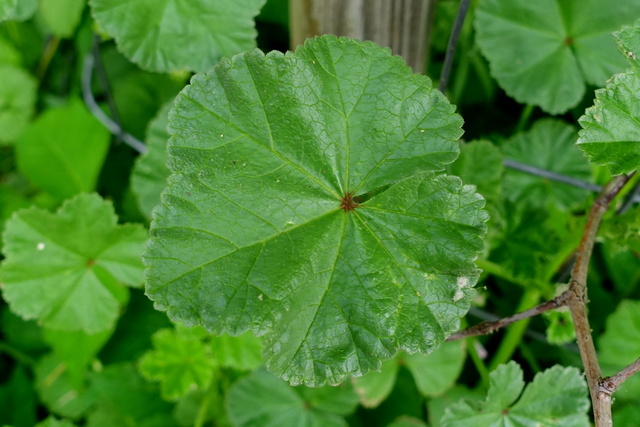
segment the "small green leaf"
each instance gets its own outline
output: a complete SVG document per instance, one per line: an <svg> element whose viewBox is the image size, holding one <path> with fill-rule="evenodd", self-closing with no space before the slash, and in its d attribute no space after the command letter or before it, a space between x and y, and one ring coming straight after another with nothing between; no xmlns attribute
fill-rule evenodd
<svg viewBox="0 0 640 427"><path fill-rule="evenodd" d="M113 36L122 52L133 62L150 71L163 72L186 69L197 71L204 71L216 63L224 56L228 57L254 47L256 34L253 18L257 15L266 0L198 0L186 2L175 0L90 0L94 17L102 30Z"/></svg>
<svg viewBox="0 0 640 427"><path fill-rule="evenodd" d="M606 166L613 175L625 174L637 170L640 165L640 111L638 107L638 95L640 91L640 68L635 68L624 73L615 75L608 81L605 88L597 90L593 106L587 109L579 121L583 129L579 133L580 137L577 143L594 164Z"/></svg>
<svg viewBox="0 0 640 427"><path fill-rule="evenodd" d="M533 381L525 387L521 368L514 361L500 366L490 374L491 383L485 402L462 401L449 407L441 421L443 427L495 427L511 425L531 427L540 426L586 427L590 425L587 412L589 408L588 391L584 378L576 368L556 366L536 375Z"/></svg>
<svg viewBox="0 0 640 427"><path fill-rule="evenodd" d="M169 136L166 129L168 121L168 117L169 111L173 104L173 102L165 104L156 117L150 123L147 132L146 143L147 151L137 159L131 177L131 186L138 199L138 203L141 210L147 218L151 218L151 213L154 207L160 203L160 195L166 184L170 171L166 165L168 157L167 152L167 143Z"/></svg>
<svg viewBox="0 0 640 427"><path fill-rule="evenodd" d="M526 0L484 0L478 3L475 25L478 44L490 63L492 74L508 94L520 102L539 106L544 110L553 114L563 113L578 103L585 93L586 83L600 87L613 74L622 71L626 65L623 59L618 53L610 33L629 23L640 14L640 1L632 0L604 4L597 0L538 0L533 2Z"/></svg>
<svg viewBox="0 0 640 427"><path fill-rule="evenodd" d="M179 333L170 329L163 329L153 334L153 345L154 349L146 353L140 361L140 372L148 379L161 381L163 398L174 400L184 396L190 391L198 389L205 389L209 384L213 375L215 365L210 352L206 345L202 341L202 335L183 328Z"/></svg>
<svg viewBox="0 0 640 427"><path fill-rule="evenodd" d="M205 75L197 75L177 99L170 121L169 165L173 172L156 213L146 254L148 296L175 321L201 325L216 333L238 334L249 329L264 337L266 367L295 384L335 384L377 368L399 350L429 353L459 327L459 319L467 312L478 273L473 261L481 250L487 215L482 209L485 200L455 177L433 175L457 156L461 119L426 77L413 74L400 58L372 43L326 36L307 41L295 54L248 52L221 63Z"/></svg>
<svg viewBox="0 0 640 427"><path fill-rule="evenodd" d="M94 403L95 398L93 394L83 389L75 389L68 374L66 365L53 354L49 354L40 359L35 367L35 383L41 400L52 413L76 420L86 414L89 409Z"/></svg>
<svg viewBox="0 0 640 427"><path fill-rule="evenodd" d="M7 144L13 142L23 133L30 121L32 116L36 100L37 82L32 76L21 68L11 65L0 65L0 145Z"/></svg>
<svg viewBox="0 0 640 427"><path fill-rule="evenodd" d="M501 145L505 157L516 161L548 171L587 181L591 181L591 170L588 162L575 146L577 135L575 128L561 121L552 119L543 119L535 123L530 130L516 135ZM505 169L503 188L505 194L510 200L537 208L547 208L550 203L561 209L569 209L585 201L589 194L587 190L580 189L567 184L555 182L520 171Z"/></svg>
<svg viewBox="0 0 640 427"><path fill-rule="evenodd" d="M39 11L45 24L52 33L57 36L67 38L72 36L81 19L84 8L86 4L86 0L40 0Z"/></svg>
<svg viewBox="0 0 640 427"><path fill-rule="evenodd" d="M357 405L357 395L348 387L344 385L336 387L325 387L318 389L308 389L304 387L294 388L262 369L258 369L248 376L236 382L228 392L229 417L235 427L262 427L303 426L346 427L347 424L343 417L353 411Z"/></svg>
<svg viewBox="0 0 640 427"><path fill-rule="evenodd" d="M247 332L238 336L223 335L210 337L210 347L216 364L237 370L252 370L263 364L261 353L262 347L260 338L255 337L251 332Z"/></svg>
<svg viewBox="0 0 640 427"><path fill-rule="evenodd" d="M562 311L554 310L543 313L548 322L546 333L548 342L554 344L559 345L567 343L575 340L575 330L570 311Z"/></svg>
<svg viewBox="0 0 640 427"><path fill-rule="evenodd" d="M35 207L15 213L7 223L4 238L4 254L6 258L0 267L3 295L13 311L26 318L34 318L40 320L44 326L54 329L86 332L90 334L110 329L117 318L120 306L126 298L126 289L121 285L140 286L142 279L142 265L139 261L146 232L140 225L117 225L112 205L96 195L84 194L67 201L56 214Z"/></svg>
<svg viewBox="0 0 640 427"><path fill-rule="evenodd" d="M109 338L113 331L109 329L92 335L87 334L82 331L60 331L49 329L44 329L44 337L51 347L54 353L67 367L67 372L69 380L73 388L80 390L85 380L86 372L88 367L104 344Z"/></svg>
<svg viewBox="0 0 640 427"><path fill-rule="evenodd" d="M35 120L16 142L16 154L18 166L22 173L35 184L61 200L71 197L79 193L93 191L109 146L109 133L86 109L79 100L74 100L66 106L48 110Z"/></svg>
<svg viewBox="0 0 640 427"><path fill-rule="evenodd" d="M465 347L463 341L456 341L452 342L445 342L434 352L428 355L416 354L406 356L402 358L405 365L413 375L417 387L423 396L436 396L441 394L454 385L462 370L465 358Z"/></svg>
<svg viewBox="0 0 640 427"><path fill-rule="evenodd" d="M398 372L399 366L397 358L393 358L383 362L380 371L372 371L361 377L352 379L355 392L358 394L361 405L367 408L375 408L384 400L388 397L391 392L396 381L396 377Z"/></svg>
<svg viewBox="0 0 640 427"><path fill-rule="evenodd" d="M598 339L599 359L602 366L603 376L613 375L636 360L640 354L640 301L623 300L619 305L614 313L607 318L605 333ZM637 374L626 380L616 391L615 396L622 400L637 400L640 390L640 378Z"/></svg>
<svg viewBox="0 0 640 427"><path fill-rule="evenodd" d="M633 24L634 25L625 26L620 30L613 33L614 38L616 39L620 50L630 63L632 66L636 67L640 66L640 19Z"/></svg>

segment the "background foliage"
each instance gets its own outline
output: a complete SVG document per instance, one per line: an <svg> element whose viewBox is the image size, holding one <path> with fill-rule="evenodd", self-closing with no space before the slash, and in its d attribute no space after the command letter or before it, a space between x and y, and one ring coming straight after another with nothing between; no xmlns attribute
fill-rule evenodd
<svg viewBox="0 0 640 427"><path fill-rule="evenodd" d="M447 101L425 77L412 75L399 59L377 46L328 37L311 42L294 54L260 53L288 49L286 0L203 1L43 0L0 0L0 223L2 247L0 321L0 424L15 426L314 426L403 426L588 425L588 395L568 313L559 311L521 322L491 336L441 343L447 335L467 324L509 315L555 296L565 281L595 191L613 175L635 171L640 165L638 114L640 31L633 23L640 15L640 2L517 1L485 0L473 5L462 32ZM640 273L640 214L634 202L635 177L603 224L589 274L590 316L605 375L614 373L640 356L638 306ZM256 274L277 284L246 290L254 304L212 319L213 307L200 311L216 283L186 280L168 288L165 282L198 265L223 246L193 240L217 231L244 255L258 239L273 255L239 257L219 270L249 278L254 266L241 269L237 265L262 259ZM458 2L441 0L437 5L427 77L437 81ZM291 287L310 278L306 260L325 252L340 260L314 276L314 283L343 296L335 305ZM633 377L615 395L615 425L631 426L640 419L639 380ZM375 276L389 282L417 271L423 276L390 293L375 284ZM360 187L362 208L345 215L338 201ZM520 163L560 175L573 185L513 169ZM334 355L332 338L354 333L344 352ZM445 300L432 319L420 303ZM327 363L309 368L298 348ZM187 327L176 320L242 335L212 335L200 326ZM327 158L299 148L317 140ZM108 130L95 116L102 111L117 125ZM282 209L268 213L261 204L270 197ZM146 297L142 258L150 227L152 239L146 250ZM361 243L362 236L381 236L385 244ZM219 207L226 204L247 207L250 214ZM287 270L274 268L276 258L287 258ZM350 149L367 155L349 163ZM290 234L278 241L270 226ZM202 219L192 207L217 214ZM318 319L307 314L310 306L321 308ZM339 284L327 271L352 279ZM389 143L388 154L370 148ZM299 188L306 185L305 203L301 204ZM169 187L156 211L170 171ZM438 245L456 248L445 255ZM349 305L355 294L363 305ZM394 256L396 268L385 268Z"/></svg>

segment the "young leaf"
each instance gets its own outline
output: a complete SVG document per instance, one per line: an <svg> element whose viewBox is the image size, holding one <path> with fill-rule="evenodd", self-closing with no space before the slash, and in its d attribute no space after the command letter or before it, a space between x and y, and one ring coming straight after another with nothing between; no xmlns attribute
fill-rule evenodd
<svg viewBox="0 0 640 427"><path fill-rule="evenodd" d="M153 345L154 349L146 353L140 361L140 372L148 379L161 381L163 397L167 399L177 399L186 395L189 391L197 389L205 389L211 381L214 371L214 363L210 352L205 343L202 342L202 335L196 331L182 328L177 332L170 329L163 329L155 333L153 337Z"/></svg>
<svg viewBox="0 0 640 427"><path fill-rule="evenodd" d="M18 167L27 178L53 196L63 200L79 193L93 191L109 146L109 133L87 110L77 98L64 107L48 110L35 120L16 142L16 154Z"/></svg>
<svg viewBox="0 0 640 427"><path fill-rule="evenodd" d="M10 143L20 136L27 126L33 113L36 99L37 82L32 76L21 68L11 65L0 65L0 103L3 107L0 111L0 145Z"/></svg>
<svg viewBox="0 0 640 427"><path fill-rule="evenodd" d="M492 74L509 95L521 102L540 106L544 110L553 114L561 113L576 105L585 93L585 83L600 86L613 74L622 71L626 64L617 51L610 33L640 15L640 1L632 0L604 4L597 0L507 0L484 0L478 3L475 25L478 44L490 63Z"/></svg>
<svg viewBox="0 0 640 427"><path fill-rule="evenodd" d="M309 41L294 54L251 52L239 55L192 79L192 83L178 96L170 123L169 165L173 172L155 216L145 257L147 267L147 295L174 320L200 325L216 333L238 334L248 329L264 337L266 367L294 383L334 384L376 368L399 350L430 352L459 327L459 319L467 312L478 273L473 261L481 249L487 215L482 209L485 201L457 178L432 174L457 157L461 121L443 95L424 76L414 75L402 60L376 44L326 36Z"/></svg>
<svg viewBox="0 0 640 427"><path fill-rule="evenodd" d="M252 370L262 365L261 349L262 350L261 340L249 332L236 336L232 336L226 335L210 337L210 342L211 352L215 358L215 362L221 366L235 369L236 370Z"/></svg>
<svg viewBox="0 0 640 427"><path fill-rule="evenodd" d="M96 195L82 194L66 202L56 214L35 207L16 212L7 223L4 238L4 254L6 258L0 267L3 295L12 310L25 318L39 319L43 325L52 329L83 331L90 334L110 329L118 316L119 308L126 296L126 289L121 285L138 286L142 283L142 266L139 260L146 233L140 225L117 225L112 205Z"/></svg>
<svg viewBox="0 0 640 427"><path fill-rule="evenodd" d="M599 354L604 376L613 375L637 359L640 354L640 301L623 300L614 313L607 318L606 331L598 341ZM624 400L636 400L640 392L640 378L637 374L625 381L616 392L615 397Z"/></svg>
<svg viewBox="0 0 640 427"><path fill-rule="evenodd" d="M236 382L228 392L229 417L235 427L317 426L330 427L346 427L347 424L343 417L355 410L357 403L357 395L346 385L335 387L325 387L318 389L296 388L290 387L283 381L262 369L258 369L248 376Z"/></svg>
<svg viewBox="0 0 640 427"><path fill-rule="evenodd" d="M640 167L640 109L638 109L638 95L640 91L640 68L635 68L624 73L615 75L608 81L605 88L597 90L593 106L587 109L579 121L583 129L579 133L580 137L577 143L594 164L606 166L613 175L625 174L634 171Z"/></svg>
<svg viewBox="0 0 640 427"><path fill-rule="evenodd" d="M156 72L164 72L184 69L198 71L204 71L217 62L224 56L228 57L254 47L256 35L253 18L257 15L266 0L198 0L186 2L175 0L90 0L93 15L101 29L113 36L122 52L132 61L144 69Z"/></svg>
<svg viewBox="0 0 640 427"><path fill-rule="evenodd" d="M166 184L170 171L166 165L167 159L167 143L169 136L166 129L168 122L168 114L174 102L171 102L164 105L156 117L150 123L147 132L146 142L147 150L144 154L137 158L131 177L131 183L132 189L137 196L140 208L147 218L151 218L152 209L160 202L160 195Z"/></svg>
<svg viewBox="0 0 640 427"><path fill-rule="evenodd" d="M586 382L577 368L556 366L536 375L533 381L524 388L522 369L513 361L506 365L502 365L490 374L491 383L485 402L462 401L449 407L441 421L443 427L496 427L509 425L520 426L545 426L588 427L590 423L586 412L589 408L588 392Z"/></svg>
<svg viewBox="0 0 640 427"><path fill-rule="evenodd" d="M575 146L577 135L575 128L561 121L552 119L544 119L535 123L529 131L518 134L504 143L501 147L506 158L530 165L538 168L587 181L591 180L591 170L588 162ZM504 175L503 189L506 196L514 202L542 209L547 208L550 203L561 209L569 209L585 201L589 192L566 184L554 182L519 171L507 169Z"/></svg>
<svg viewBox="0 0 640 427"><path fill-rule="evenodd" d="M636 67L640 66L640 19L632 25L626 26L620 30L613 33L614 38L617 40L620 51L623 53L632 66Z"/></svg>

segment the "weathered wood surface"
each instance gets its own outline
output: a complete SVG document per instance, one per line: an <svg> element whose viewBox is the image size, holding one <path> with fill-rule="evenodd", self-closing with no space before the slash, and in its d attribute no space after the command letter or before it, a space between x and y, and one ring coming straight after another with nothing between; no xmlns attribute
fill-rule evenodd
<svg viewBox="0 0 640 427"><path fill-rule="evenodd" d="M291 44L292 48L303 43L305 39L323 34L331 34L365 40L369 40L390 48L394 54L402 56L409 65L418 73L423 73L425 69L431 21L436 0L290 0Z"/></svg>

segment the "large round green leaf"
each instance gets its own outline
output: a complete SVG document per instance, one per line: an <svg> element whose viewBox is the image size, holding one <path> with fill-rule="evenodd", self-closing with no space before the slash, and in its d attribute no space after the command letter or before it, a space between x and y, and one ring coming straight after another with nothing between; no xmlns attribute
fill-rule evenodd
<svg viewBox="0 0 640 427"><path fill-rule="evenodd" d="M492 73L502 88L519 102L537 105L549 113L556 114L564 112L578 103L585 93L586 83L601 87L612 74L622 71L626 66L624 59L618 53L611 33L640 16L640 0L631 0L616 2L604 2L597 0L484 0L478 3L476 18L477 42L490 63Z"/></svg>
<svg viewBox="0 0 640 427"><path fill-rule="evenodd" d="M201 324L213 332L238 334L248 329L264 337L264 356L268 368L294 383L332 384L377 368L399 350L430 352L459 327L459 319L467 312L478 273L473 261L481 249L487 215L482 209L485 200L455 177L433 175L457 157L461 118L425 76L413 75L400 58L374 44L326 36L308 41L294 54L251 52L237 56L196 77L178 97L170 119L169 165L173 173L155 214L146 255L148 294L158 309L167 310L170 318L190 324Z"/></svg>
<svg viewBox="0 0 640 427"><path fill-rule="evenodd" d="M255 47L256 33L253 20L266 0L91 0L93 15L102 29L114 37L120 49L133 62L150 71L162 72L185 69L199 71L203 71L219 61L222 56L230 56Z"/></svg>

